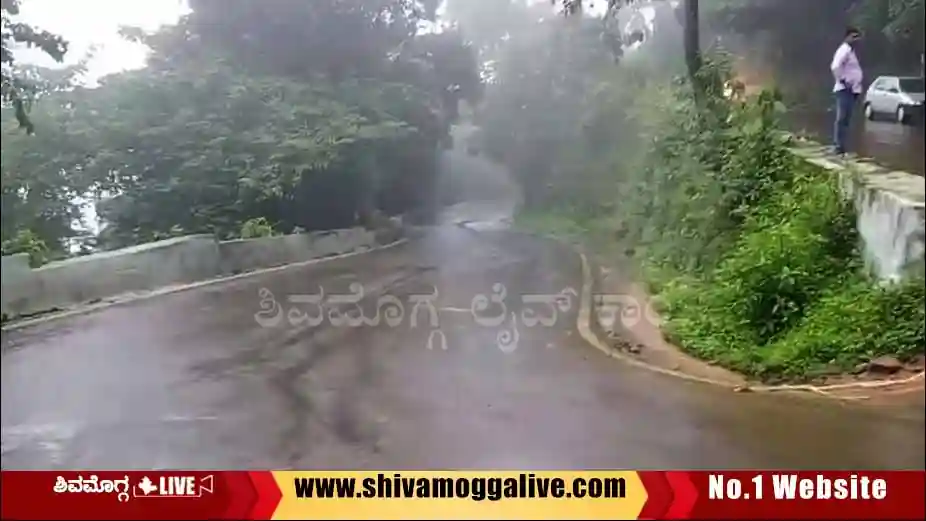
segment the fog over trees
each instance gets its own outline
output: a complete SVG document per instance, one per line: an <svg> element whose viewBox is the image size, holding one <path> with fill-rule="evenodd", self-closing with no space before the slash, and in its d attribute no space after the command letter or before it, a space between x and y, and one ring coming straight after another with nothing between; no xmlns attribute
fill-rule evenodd
<svg viewBox="0 0 926 521"><path fill-rule="evenodd" d="M182 234L214 233L220 237L238 237L245 222L261 222L275 233L346 226L370 221L373 213L395 214L433 208L440 153L452 144L450 131L466 105L466 118L483 126L486 150L522 180L529 199L537 199L556 175L551 158L567 134L580 128L603 147L614 137L595 130L597 125L614 125L622 117L588 113L590 99L626 95L603 87L644 38L649 50L634 57L670 78L685 72L696 92L713 87L698 84L701 51L720 41L747 60L757 75L798 91L827 73L823 64L846 23L857 23L867 31L864 53L876 69L916 68L923 50L923 0L824 0L805 3L785 0L590 1L440 0L189 0L191 12L174 25L149 33L127 27L124 36L151 47L147 68L107 76L94 89L74 84L81 66L46 71L15 62L13 48L35 46L59 60L68 48L62 38L17 21L20 0L3 0L3 252L40 248L54 256L67 255L76 237L86 251L119 247ZM79 222L85 201L96 203L103 230L96 236ZM593 184L576 183L568 190L598 192Z"/></svg>

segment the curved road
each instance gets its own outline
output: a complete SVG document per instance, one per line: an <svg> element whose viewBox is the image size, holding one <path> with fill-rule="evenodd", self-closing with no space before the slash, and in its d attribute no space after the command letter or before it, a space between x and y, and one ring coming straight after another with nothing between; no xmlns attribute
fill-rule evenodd
<svg viewBox="0 0 926 521"><path fill-rule="evenodd" d="M504 204L459 205L444 222L404 245L340 261L213 285L2 334L2 468L288 468L311 469L456 468L924 468L923 411L888 412L801 398L734 393L628 368L585 345L575 331L576 305L550 326L527 327L519 317L517 345L500 344L499 333L511 325L480 325L469 311L475 295L492 293L493 283L505 285L509 313L522 311L520 295L581 288L579 261L568 251L540 239L517 235L494 225L510 211ZM377 296L394 295L406 308L401 324L339 328L328 319L319 326L258 323L261 295L288 310L287 295L348 293L350 283L361 283L370 296L364 300L365 315L372 316ZM431 324L422 310L413 329L410 299L431 295L436 287L437 322ZM438 329L446 335L446 350L436 341L428 348L430 332Z"/></svg>

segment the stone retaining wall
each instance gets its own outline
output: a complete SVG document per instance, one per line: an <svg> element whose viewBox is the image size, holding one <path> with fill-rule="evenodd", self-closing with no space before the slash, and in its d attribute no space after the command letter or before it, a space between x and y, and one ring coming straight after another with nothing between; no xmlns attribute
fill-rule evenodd
<svg viewBox="0 0 926 521"><path fill-rule="evenodd" d="M173 285L189 283L265 268L276 267L318 258L370 249L382 241L382 235L360 228L315 233L219 242L212 235L197 235L182 237L50 263L37 269L30 269L27 254L4 256L2 260L2 313L7 318L21 317L97 301L127 293L149 291Z"/></svg>

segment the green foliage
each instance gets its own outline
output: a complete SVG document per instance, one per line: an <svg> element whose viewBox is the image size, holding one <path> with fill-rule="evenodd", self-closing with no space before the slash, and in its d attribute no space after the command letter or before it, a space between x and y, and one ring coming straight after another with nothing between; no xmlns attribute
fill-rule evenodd
<svg viewBox="0 0 926 521"><path fill-rule="evenodd" d="M323 84L306 85L281 78L252 79L221 68L192 73L144 71L109 82L94 91L77 93L83 113L74 115L72 132L101 145L84 160L83 169L119 189L121 198L134 203L101 207L100 216L129 235L111 237L117 246L136 242L138 232L165 231L178 224L191 233L212 232L222 236L236 236L241 223L290 201L315 176L347 170L350 159L379 142L400 141L412 130L403 122L362 104L364 95L374 100L381 95L362 85L343 85L340 93ZM352 183L349 169L341 175L341 182ZM343 94L353 94L360 99L346 104ZM188 208L184 213L164 212L164 208ZM90 124L89 113L101 114ZM134 173L123 179L121 171Z"/></svg>
<svg viewBox="0 0 926 521"><path fill-rule="evenodd" d="M258 218L250 219L242 224L240 235L242 239L249 239L267 237L277 235L271 223L266 220L266 218L260 217Z"/></svg>
<svg viewBox="0 0 926 521"><path fill-rule="evenodd" d="M855 217L852 207L845 202L836 183L828 181L822 172L803 172L759 203L744 225L738 238L717 266L703 277L696 293L683 286L676 285L663 292L668 304L669 328L675 338L694 353L727 364L745 372L762 374L771 370L762 364L772 352L769 346L801 324L823 296L857 272ZM740 338L735 344L726 343L732 338Z"/></svg>
<svg viewBox="0 0 926 521"><path fill-rule="evenodd" d="M882 289L862 274L854 209L832 176L794 158L780 130L784 106L779 93L767 90L749 98L742 93L727 57L712 52L699 72L705 98L696 104L690 88L636 63L623 63L617 70L585 69L599 80L577 88L578 101L562 105L560 140L546 150L545 162L553 174L538 179L536 170L522 172L522 184L544 182L547 198L525 209L517 224L588 244L598 249L634 252L652 288L664 300L665 333L681 347L702 358L762 378L805 379L823 371L844 370L881 353L908 356L923 350L922 282ZM523 119L511 109L483 122L504 128L510 142L519 143L545 128L535 120ZM490 83L486 96L502 110L521 94ZM500 128L483 128L484 135L502 134ZM516 169L512 156L498 155Z"/></svg>
<svg viewBox="0 0 926 521"><path fill-rule="evenodd" d="M515 223L519 228L533 232L553 235L561 239L578 243L584 242L596 227L598 221L582 213L580 209L559 207L543 211L523 211L516 216Z"/></svg>
<svg viewBox="0 0 926 521"><path fill-rule="evenodd" d="M72 169L71 154L78 151L75 140L64 131L60 119L56 117L46 117L40 109L35 115L42 122L39 131L41 137L20 132L11 108L3 111L1 135L4 150L0 158L0 172L2 176L2 189L0 229L3 242L12 238L25 229L40 238L54 253L64 252L66 239L74 237L78 232L73 225L81 220L79 208L75 202L75 198L91 189L93 182L83 172Z"/></svg>
<svg viewBox="0 0 926 521"><path fill-rule="evenodd" d="M698 109L684 89L665 89L649 102L657 106L664 99L677 100L668 106L654 109L662 114L655 119L656 128L647 128L646 133L649 151L645 157L634 161L626 179L616 195L625 201L618 210L625 222L640 224L627 232L636 246L648 249L650 257L683 270L699 271L712 268L730 245L757 203L790 179L793 162L776 131L781 105L775 93L767 92L749 100L727 99L726 93L736 90L728 60L707 59L701 71L703 85L708 86L706 104L709 110ZM625 166L619 157L612 162L617 169Z"/></svg>
<svg viewBox="0 0 926 521"><path fill-rule="evenodd" d="M827 370L846 369L868 357L884 354L908 355L923 348L922 313L911 306L897 306L894 315L869 312L892 298L899 302L916 298L910 286L884 291L862 276L854 209L831 176L790 157L777 131L776 98L767 93L741 104L734 102L723 123L711 122L715 129L659 144L657 157L671 165L676 157L687 163L693 156L703 169L697 179L674 184L690 201L706 198L707 213L698 213L699 206L689 203L675 214L666 206L656 211L669 212L653 241L664 248L649 256L649 262L670 266L678 278L661 289L666 303L666 333L691 353L757 377L800 379ZM904 340L893 345L866 332L855 335L834 334L837 326L858 331L881 331L885 337ZM854 308L852 312L839 309L839 304ZM678 156L671 152L679 148L687 152ZM692 170L676 166L677 171L688 173Z"/></svg>
<svg viewBox="0 0 926 521"><path fill-rule="evenodd" d="M700 57L692 30L685 31L684 46L659 26L634 53L624 53L615 68L600 21L588 16L542 18L503 1L512 31L506 34L497 21L481 20L477 8L455 7L464 18L463 29L482 38L481 51L493 58L484 104L478 114L482 152L511 168L526 194L518 226L585 243L604 254L634 255L653 291L664 297L667 335L693 354L759 377L801 379L826 368L846 368L869 357L884 354L906 355L923 351L922 283L881 290L862 273L854 209L830 176L796 159L780 131L785 110L781 93L773 88L748 97L729 56L715 50ZM793 64L804 60L813 71L828 60L852 12L870 9L884 16L868 25L914 24L921 15L899 7L902 1L834 0L805 3L782 0L703 1L706 24L715 33L727 35L733 31L781 50L762 59L772 69L804 72ZM698 2L681 2L672 22L693 30L698 24ZM572 15L590 3L557 0L552 3ZM800 24L807 19L827 21L833 31L810 30ZM609 16L636 2L608 2ZM672 47L687 51L674 62L663 57Z"/></svg>
<svg viewBox="0 0 926 521"><path fill-rule="evenodd" d="M758 377L800 379L825 371L845 370L868 357L884 354L908 355L923 350L922 310L909 305L896 305L893 314L884 312L885 302L914 302L917 297L912 285L884 291L862 276L854 209L831 176L790 158L777 134L771 103L773 99L761 94L757 99L733 108L727 129L718 125L719 139L684 139L685 146L708 144L699 158L702 165L718 152L721 161L706 172L709 183L684 183L679 189L695 200L711 193L708 214L693 218L691 204L667 220L654 242L670 247L685 246L653 260L664 266L667 260L680 277L667 285L662 294L666 302L667 334L684 348L699 356ZM848 335L837 333L839 327L856 332ZM703 186L709 189L692 192L690 186ZM707 247L709 255L700 255Z"/></svg>
<svg viewBox="0 0 926 521"><path fill-rule="evenodd" d="M30 266L34 268L38 267L48 262L50 253L49 249L42 239L32 232L28 230L21 230L14 236L8 239L3 240L1 244L3 255L9 255L21 253L27 253L29 256Z"/></svg>
<svg viewBox="0 0 926 521"><path fill-rule="evenodd" d="M715 95L712 113L691 113L685 103L676 113L677 128L664 131L656 141L649 180L656 181L645 200L650 201L649 225L637 216L628 217L639 233L630 235L646 247L645 261L673 275L658 282L666 304L666 333L677 343L694 354L754 376L796 379L812 376L823 370L846 369L868 357L884 354L908 355L923 350L922 311L899 304L891 317L881 313L839 311L837 303L865 310L894 298L894 302L916 301L911 285L884 291L862 276L854 208L831 175L796 160L788 151L778 131L779 101L775 94L767 92L742 102ZM867 333L826 337L822 332L834 333L836 325L858 331L881 331L885 338L903 339L893 344ZM729 84L728 72L721 62L713 71L722 84Z"/></svg>
<svg viewBox="0 0 926 521"><path fill-rule="evenodd" d="M789 37L798 35L802 28L799 21L829 19L837 40L845 23L854 23L871 35L882 35L901 45L913 45L921 49L925 14L923 0L821 0L816 2L800 4L786 0L715 0L706 3L708 19L711 23L732 29L743 34L770 32L790 51L795 44L806 44L809 38L820 38L820 33L799 38L797 42L786 42Z"/></svg>
<svg viewBox="0 0 926 521"><path fill-rule="evenodd" d="M729 307L734 300L711 285L699 282L671 287L664 294L671 303L668 308L671 317L666 331L669 336L697 356L755 376L767 378L800 380L835 371L846 371L879 355L894 354L904 361L924 351L924 280L917 277L900 285L880 287L862 276L835 278L794 323L792 327L770 342L745 325L737 323L738 313Z"/></svg>
<svg viewBox="0 0 926 521"><path fill-rule="evenodd" d="M853 7L853 14L857 22L863 27L880 32L890 39L897 41L906 41L923 48L924 21L926 17L926 5L923 0L863 0L855 3Z"/></svg>
<svg viewBox="0 0 926 521"><path fill-rule="evenodd" d="M910 279L901 284L882 287L873 286L871 281L854 276L842 284L831 287L809 311L801 323L778 341L768 347L769 352L762 362L764 374L777 374L789 377L797 377L828 371L834 368L845 370L883 354L894 354L904 361L924 352L926 308L923 303L926 298L926 282L922 277Z"/></svg>
<svg viewBox="0 0 926 521"><path fill-rule="evenodd" d="M430 34L418 33L420 24L434 21L437 2L430 0L321 0L303 3L284 0L195 0L190 3L192 12L175 24L150 33L128 27L123 35L151 47L147 68L107 76L95 88L51 89L31 115L39 127L35 139L4 133L3 168L3 239L22 229L34 230L56 252L80 231L78 198L95 202L103 227L95 243L104 248L115 248L187 233L213 233L222 238L238 237L245 222L263 219L274 224L279 233L350 226L375 210L398 214L428 204L441 148L447 145L460 101L478 101L482 89L474 50L453 30ZM40 71L43 81L51 77L49 71Z"/></svg>

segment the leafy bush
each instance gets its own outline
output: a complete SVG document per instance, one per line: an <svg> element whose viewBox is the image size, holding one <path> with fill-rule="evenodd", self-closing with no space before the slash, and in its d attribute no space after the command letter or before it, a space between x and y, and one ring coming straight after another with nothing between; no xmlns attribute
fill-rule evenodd
<svg viewBox="0 0 926 521"><path fill-rule="evenodd" d="M681 156L663 153L653 156L657 163L662 156L676 172L701 170L700 178L688 181L674 191L690 201L681 204L682 211L663 210L662 234L656 235L655 264L674 268L674 280L659 282L666 304L666 334L690 353L757 377L799 379L835 369L845 370L860 362L882 354L907 356L924 351L924 315L922 279L885 290L862 275L854 205L842 192L835 176L793 158L779 135L775 115L779 109L776 95L765 93L743 104L731 103L730 127L708 132L724 134L718 137L695 136L671 142L673 147L698 153L698 166L671 166ZM707 212L690 214L702 197L710 198ZM722 164L710 164L712 156L722 158Z"/></svg>
<svg viewBox="0 0 926 521"><path fill-rule="evenodd" d="M45 242L33 232L29 230L20 230L16 235L2 243L2 255L11 255L19 253L27 253L29 257L30 266L34 268L38 267L48 262L50 251Z"/></svg>
<svg viewBox="0 0 926 521"><path fill-rule="evenodd" d="M922 278L894 287L882 288L863 274L854 207L833 175L794 157L780 131L779 116L783 109L778 93L769 90L750 98L711 95L706 108L695 106L687 89L644 86L617 75L613 89L627 89L623 95L602 96L601 115L591 118L595 141L586 136L561 158L575 174L569 179L584 186L554 190L553 208L531 213L521 221L569 237L605 237L597 226L610 220L600 215L609 197L616 202L611 213L621 222L613 236L636 251L651 291L662 296L665 335L688 352L750 375L765 378L804 379L825 371L844 370L883 353L907 357L924 351L924 283ZM710 59L702 72L711 84L731 84L732 76L727 60ZM625 129L608 132L608 120L615 125L636 125L642 137L634 138ZM577 197L586 200L592 210L578 211ZM610 136L613 147L598 146ZM627 105L627 96L636 96L637 103ZM611 183L601 181L609 168Z"/></svg>
<svg viewBox="0 0 926 521"><path fill-rule="evenodd" d="M666 335L692 354L757 377L799 379L835 369L844 370L883 353L907 357L924 351L924 334L926 285L921 277L896 286L882 288L860 273L861 262L856 252L857 238L850 206L842 200L833 183L806 178L795 184L796 191L784 193L762 208L748 224L736 246L707 280L682 275L660 288L666 303Z"/></svg>
<svg viewBox="0 0 926 521"><path fill-rule="evenodd" d="M250 219L243 223L241 227L241 239L249 239L266 237L270 237L276 234L272 224L264 217Z"/></svg>
<svg viewBox="0 0 926 521"><path fill-rule="evenodd" d="M697 278L688 276L680 276L664 284L661 294L663 302L664 334L670 340L685 348L693 354L703 359L738 368L749 365L744 357L749 355L749 350L730 349L735 346L755 346L758 342L758 337L754 332L745 327L727 312L734 299L729 287L713 287L708 283Z"/></svg>
<svg viewBox="0 0 926 521"><path fill-rule="evenodd" d="M642 178L630 171L626 174L634 178L629 192L621 195L623 200L630 200L632 209L622 211L624 220L629 223L631 239L647 249L652 258L684 272L703 272L713 268L735 241L743 224L759 204L792 180L794 161L777 129L783 107L775 91L764 92L753 98L715 96L709 100L709 110L695 105L687 87L666 93L672 101L666 114L658 118L659 128L646 130L652 144L644 163ZM735 85L729 62L721 55L706 62L701 74L706 77L704 84Z"/></svg>
<svg viewBox="0 0 926 521"><path fill-rule="evenodd" d="M833 287L818 301L799 325L778 341L768 346L765 350L759 374L798 378L835 369L845 370L883 354L894 354L904 361L924 351L926 315L926 280L916 278L898 285L880 287L861 277L855 277L840 285Z"/></svg>
<svg viewBox="0 0 926 521"><path fill-rule="evenodd" d="M806 310L830 284L853 269L852 258L844 254L853 252L857 240L854 227L854 210L842 202L838 187L833 183L805 177L790 185L791 191L782 192L750 218L743 233L735 246L714 272L713 284L726 290L733 315L742 325L756 331L764 339L772 339L798 322ZM850 222L851 229L843 229Z"/></svg>

